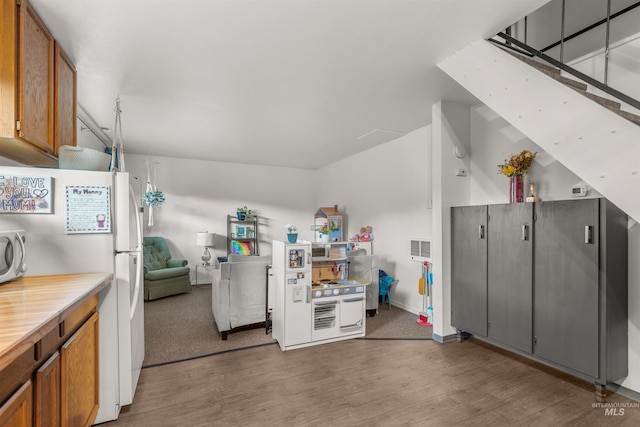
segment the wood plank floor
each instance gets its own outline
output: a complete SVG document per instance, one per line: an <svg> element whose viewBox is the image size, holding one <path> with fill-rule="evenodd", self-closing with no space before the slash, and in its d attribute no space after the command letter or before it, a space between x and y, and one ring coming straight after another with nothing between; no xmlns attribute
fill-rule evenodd
<svg viewBox="0 0 640 427"><path fill-rule="evenodd" d="M592 385L473 340L441 344L430 341L389 341L356 339L285 352L281 352L277 345L239 351L168 365L144 369L133 404L123 410L118 420L101 426L425 426L476 425L509 426L517 425L640 426L640 408L638 403L615 394L608 396L608 405L617 404L615 415L605 413L605 408L595 406Z"/></svg>

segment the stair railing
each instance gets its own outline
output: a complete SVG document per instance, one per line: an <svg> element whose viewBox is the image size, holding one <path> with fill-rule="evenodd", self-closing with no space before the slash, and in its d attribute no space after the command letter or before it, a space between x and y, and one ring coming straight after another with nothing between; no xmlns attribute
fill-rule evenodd
<svg viewBox="0 0 640 427"><path fill-rule="evenodd" d="M591 85L616 98L640 110L640 101L633 98L571 67L533 48L502 32L497 34L497 36L504 39L508 43L503 43L494 39L489 39L490 42L508 47L512 49L515 45L518 49L513 50L528 53L528 56L536 57L568 73L590 85Z"/></svg>
<svg viewBox="0 0 640 427"><path fill-rule="evenodd" d="M511 35L512 29L516 24L509 27L503 32L496 34L505 41L503 42L490 37L489 41L531 57L536 57L562 70L635 108L640 109L640 102L633 98L613 88L608 85L609 75L609 65L611 20L616 18L640 6L640 1L633 4L611 15L611 0L607 0L607 8L606 17L565 37L565 30L566 18L565 14L566 6L566 0L561 0L561 17L560 40L538 50L527 44L528 26L528 18L524 17L524 43ZM606 25L605 34L604 59L604 77L602 82L575 69L564 63L564 46L566 42L598 27L604 24ZM543 53L559 46L559 61Z"/></svg>

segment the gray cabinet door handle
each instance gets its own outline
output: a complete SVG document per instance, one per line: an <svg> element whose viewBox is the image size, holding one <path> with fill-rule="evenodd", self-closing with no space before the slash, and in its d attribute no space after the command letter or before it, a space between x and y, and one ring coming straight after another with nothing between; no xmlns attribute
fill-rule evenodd
<svg viewBox="0 0 640 427"><path fill-rule="evenodd" d="M592 242L592 226L585 226L585 244L591 244Z"/></svg>
<svg viewBox="0 0 640 427"><path fill-rule="evenodd" d="M529 226L525 224L523 224L522 227L522 240L525 241L529 240Z"/></svg>
<svg viewBox="0 0 640 427"><path fill-rule="evenodd" d="M484 239L484 225L480 225L479 228L479 239Z"/></svg>

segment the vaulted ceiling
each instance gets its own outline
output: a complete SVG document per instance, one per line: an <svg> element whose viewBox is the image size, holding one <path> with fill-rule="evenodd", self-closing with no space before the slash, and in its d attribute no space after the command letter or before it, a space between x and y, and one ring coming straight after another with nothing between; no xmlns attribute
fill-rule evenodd
<svg viewBox="0 0 640 427"><path fill-rule="evenodd" d="M436 68L435 64L476 39L492 35L549 1L545 0L111 0L29 0L78 68L78 103L96 125L108 128L103 135L108 144L114 127L116 98L120 97L122 130L126 152L154 156L163 156L316 169L344 157L386 142L431 123L431 104L442 99L473 103L471 96Z"/></svg>

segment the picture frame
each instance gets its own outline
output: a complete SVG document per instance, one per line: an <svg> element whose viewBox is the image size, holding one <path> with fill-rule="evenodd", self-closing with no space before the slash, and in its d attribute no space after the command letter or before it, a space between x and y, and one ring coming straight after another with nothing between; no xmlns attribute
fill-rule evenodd
<svg viewBox="0 0 640 427"><path fill-rule="evenodd" d="M236 225L235 228L235 237L238 238L246 238L247 234L247 230L246 226L240 225Z"/></svg>
<svg viewBox="0 0 640 427"><path fill-rule="evenodd" d="M231 253L233 254L244 255L251 255L252 253L252 249L251 244L250 242L232 241L231 244Z"/></svg>

